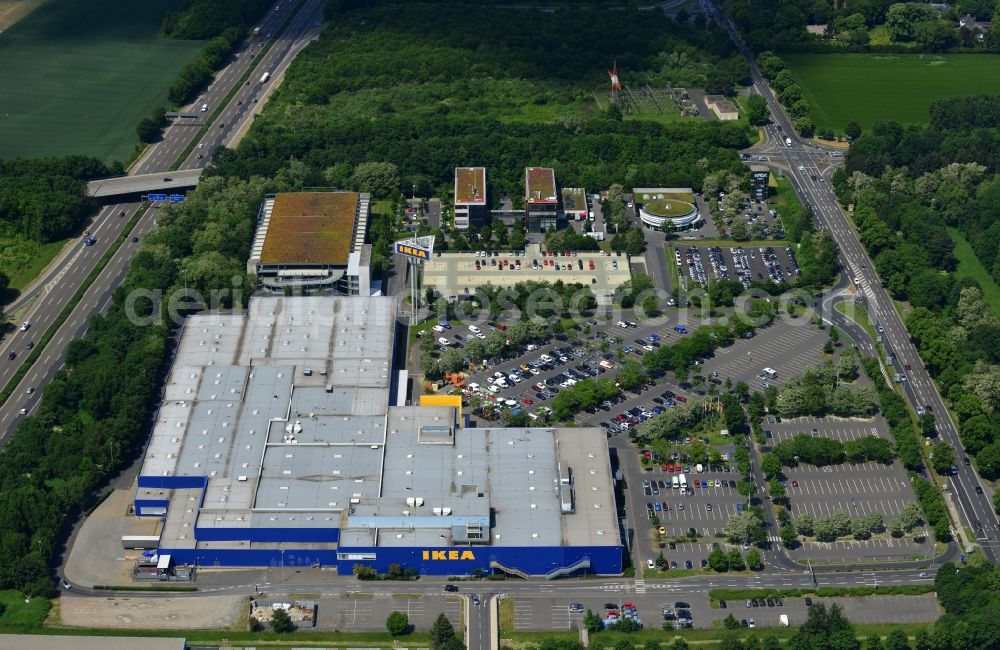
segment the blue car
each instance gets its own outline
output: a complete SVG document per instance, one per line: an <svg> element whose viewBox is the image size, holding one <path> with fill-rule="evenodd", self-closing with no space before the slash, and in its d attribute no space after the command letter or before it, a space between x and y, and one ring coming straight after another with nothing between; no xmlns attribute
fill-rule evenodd
<svg viewBox="0 0 1000 650"><path fill-rule="evenodd" d="M659 414L664 412L664 408L660 406L655 406L657 407L654 407L653 411L655 414Z"/></svg>
<svg viewBox="0 0 1000 650"><path fill-rule="evenodd" d="M657 334L656 333L652 333L647 337L652 341L660 341L661 337Z"/></svg>
<svg viewBox="0 0 1000 650"><path fill-rule="evenodd" d="M452 327L448 321L441 320L443 321L439 321L439 326L440 326L445 329L451 329Z"/></svg>
<svg viewBox="0 0 1000 650"><path fill-rule="evenodd" d="M688 331L686 327L679 325L678 325L674 327L674 330L678 333L682 334L686 334Z"/></svg>
<svg viewBox="0 0 1000 650"><path fill-rule="evenodd" d="M654 502L654 507L657 512L661 511L661 504L658 502Z"/></svg>

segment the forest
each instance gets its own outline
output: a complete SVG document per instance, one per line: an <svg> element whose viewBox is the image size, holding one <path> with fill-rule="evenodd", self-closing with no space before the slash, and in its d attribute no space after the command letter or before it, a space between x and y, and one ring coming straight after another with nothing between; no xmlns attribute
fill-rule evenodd
<svg viewBox="0 0 1000 650"><path fill-rule="evenodd" d="M856 140L847 156L846 171L834 174L833 185L842 204L855 203L854 222L882 280L895 299L908 301L913 308L905 322L930 373L934 376L958 421L964 449L986 479L1000 478L1000 437L994 433L1000 426L1000 328L996 305L988 304L976 279L956 276L955 245L948 228L962 234L995 282L1000 276L1000 94L942 100L931 106L931 125L904 127L893 122L879 123ZM922 432L933 436L933 416Z"/></svg>
<svg viewBox="0 0 1000 650"><path fill-rule="evenodd" d="M988 52L1000 52L1000 32L992 29L980 39L974 30L959 27L958 19L968 14L983 22L1000 22L1000 5L994 0L960 0L947 4L941 12L928 3L882 0L725 0L726 12L740 31L749 47L756 52L771 49L781 52L800 51L829 52L941 52L953 50ZM821 34L815 35L807 31L806 25L826 26Z"/></svg>
<svg viewBox="0 0 1000 650"><path fill-rule="evenodd" d="M354 169L361 163L390 162L399 168L399 193L448 196L456 165L485 165L492 202L523 195L524 166L553 165L560 185L604 190L614 181L627 186L700 186L706 172L741 169L734 150L750 144L746 125L675 119L666 122L630 117L608 109L606 72L615 60L625 83L705 83L710 75L723 74L733 83L746 79L747 70L728 40L659 14L629 10L610 12L587 8L549 13L483 6L426 5L406 3L340 13L321 38L295 60L277 94L236 151L219 151L210 173L228 176L277 175L304 186L355 187ZM467 25L492 25L490 30L470 30Z"/></svg>
<svg viewBox="0 0 1000 650"><path fill-rule="evenodd" d="M37 413L20 421L0 459L0 589L18 589L30 595L47 594L53 590L50 562L76 517L99 496L109 479L143 452L151 412L167 365L166 349L171 323L152 317L149 324L129 317L125 297L136 288L168 296L181 286L198 289L205 295L213 287L230 287L233 277L243 276L257 210L265 189L261 181L213 179L203 182L181 207L171 207L159 213L157 229L148 235L132 261L123 284L117 289L107 315L93 317L85 336L69 345L65 365L45 388ZM141 318L164 310L165 298L157 303L139 301L134 308ZM241 295L248 295L253 286L248 278Z"/></svg>
<svg viewBox="0 0 1000 650"><path fill-rule="evenodd" d="M235 27L245 32L272 6L272 0L241 0L237 3L230 0L186 0L178 10L166 13L161 28L162 35L168 38L188 40L204 40L220 35L227 29Z"/></svg>

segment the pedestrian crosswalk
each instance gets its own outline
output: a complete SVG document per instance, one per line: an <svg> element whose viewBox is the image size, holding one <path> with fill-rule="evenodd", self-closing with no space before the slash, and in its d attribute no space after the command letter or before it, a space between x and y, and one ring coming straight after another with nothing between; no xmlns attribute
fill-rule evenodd
<svg viewBox="0 0 1000 650"><path fill-rule="evenodd" d="M637 572L635 583L635 590L637 594L641 594L646 593L646 586L645 581L640 568Z"/></svg>

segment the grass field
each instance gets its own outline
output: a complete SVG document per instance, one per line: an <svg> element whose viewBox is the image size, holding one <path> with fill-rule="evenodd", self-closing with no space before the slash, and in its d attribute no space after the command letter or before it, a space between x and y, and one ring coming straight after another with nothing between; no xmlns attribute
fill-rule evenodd
<svg viewBox="0 0 1000 650"><path fill-rule="evenodd" d="M996 315L1000 315L1000 288L975 254L971 246L958 229L954 228L947 228L948 232L955 244L954 255L958 261L958 265L954 275L958 278L970 277L977 281L982 288L984 297L992 312Z"/></svg>
<svg viewBox="0 0 1000 650"><path fill-rule="evenodd" d="M10 281L9 288L13 290L21 290L37 276L61 250L67 240L43 244L19 238L6 238L0 237L0 268L11 269L7 272Z"/></svg>
<svg viewBox="0 0 1000 650"><path fill-rule="evenodd" d="M5 158L74 154L91 155L107 162L126 161L138 143L134 126L156 106L166 103L166 90L179 69L194 58L202 41L170 41L157 38L163 13L181 4L179 0L49 0L0 36L0 108L0 157Z"/></svg>
<svg viewBox="0 0 1000 650"><path fill-rule="evenodd" d="M1000 92L1000 55L886 55L852 54L789 54L782 57L798 79L812 110L817 127L829 127L839 131L852 119L867 129L877 120L893 119L901 123L925 123L929 120L928 107L934 100L950 96Z"/></svg>

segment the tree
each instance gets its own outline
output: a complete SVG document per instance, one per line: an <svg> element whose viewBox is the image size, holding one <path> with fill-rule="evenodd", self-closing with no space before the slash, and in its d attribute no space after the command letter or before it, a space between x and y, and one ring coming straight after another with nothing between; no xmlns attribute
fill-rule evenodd
<svg viewBox="0 0 1000 650"><path fill-rule="evenodd" d="M762 455L761 465L761 469L766 478L772 478L777 476L781 473L782 467L781 460L773 453L769 452Z"/></svg>
<svg viewBox="0 0 1000 650"><path fill-rule="evenodd" d="M757 547L753 547L748 550L746 557L746 563L748 568L754 571L758 571L764 569L764 563L761 551Z"/></svg>
<svg viewBox="0 0 1000 650"><path fill-rule="evenodd" d="M989 480L994 480L1000 477L1000 439L985 447L976 454L976 465L981 475Z"/></svg>
<svg viewBox="0 0 1000 650"><path fill-rule="evenodd" d="M729 561L725 553L719 548L717 547L712 550L707 558L709 567L716 572L724 572L729 570Z"/></svg>
<svg viewBox="0 0 1000 650"><path fill-rule="evenodd" d="M723 625L725 629L734 630L740 629L741 626L739 621L735 617L731 611L723 621Z"/></svg>
<svg viewBox="0 0 1000 650"><path fill-rule="evenodd" d="M294 625L287 611L283 608L273 609L269 625L274 633L288 633L294 631Z"/></svg>
<svg viewBox="0 0 1000 650"><path fill-rule="evenodd" d="M456 639L454 629L450 621L444 613L440 613L431 628L430 633L430 639L431 647L435 650L441 650L444 645L451 640Z"/></svg>
<svg viewBox="0 0 1000 650"><path fill-rule="evenodd" d="M729 569L736 571L741 571L746 569L746 565L743 556L738 548L733 548L728 555Z"/></svg>
<svg viewBox="0 0 1000 650"><path fill-rule="evenodd" d="M945 475L951 473L951 467L955 465L955 458L953 446L946 442L942 441L932 445L931 458L931 463L934 470L939 474Z"/></svg>
<svg viewBox="0 0 1000 650"><path fill-rule="evenodd" d="M746 116L751 125L762 125L767 124L770 120L770 113L764 96L754 94L748 97L746 101Z"/></svg>
<svg viewBox="0 0 1000 650"><path fill-rule="evenodd" d="M887 635L884 644L885 650L910 650L911 647L909 641L908 635L903 630L895 629Z"/></svg>
<svg viewBox="0 0 1000 650"><path fill-rule="evenodd" d="M812 536L814 533L814 519L812 515L808 513L803 513L795 519L795 527L798 533L804 536Z"/></svg>
<svg viewBox="0 0 1000 650"><path fill-rule="evenodd" d="M399 191L401 181L398 167L394 163L384 162L363 162L356 166L351 176L351 185L359 191L372 193L373 198L386 198L396 195Z"/></svg>
<svg viewBox="0 0 1000 650"><path fill-rule="evenodd" d="M864 650L885 650L884 646L882 643L881 637L877 634L872 634L865 640Z"/></svg>
<svg viewBox="0 0 1000 650"><path fill-rule="evenodd" d="M145 144L150 144L158 141L161 136L161 127L154 121L150 118L143 118L137 125L136 131L140 141Z"/></svg>
<svg viewBox="0 0 1000 650"><path fill-rule="evenodd" d="M763 533L763 523L757 514L752 511L744 511L729 518L722 532L731 543L741 543L762 541Z"/></svg>
<svg viewBox="0 0 1000 650"><path fill-rule="evenodd" d="M798 536L793 525L789 524L783 526L779 529L779 533L783 545L787 548L791 549L795 548L799 545Z"/></svg>
<svg viewBox="0 0 1000 650"><path fill-rule="evenodd" d="M407 633L409 630L409 622L407 614L398 611L394 611L386 618L386 628L390 635L397 636Z"/></svg>
<svg viewBox="0 0 1000 650"><path fill-rule="evenodd" d="M584 627L592 634L601 631L603 628L602 620L600 616L589 609L588 609L584 617L583 622Z"/></svg>
<svg viewBox="0 0 1000 650"><path fill-rule="evenodd" d="M634 359L628 359L621 367L617 379L623 389L628 390L632 390L644 384L647 379L647 375L641 364Z"/></svg>
<svg viewBox="0 0 1000 650"><path fill-rule="evenodd" d="M856 140L860 137L862 133L862 129L860 125L855 121L851 121L845 126L844 131L845 135L852 140Z"/></svg>

